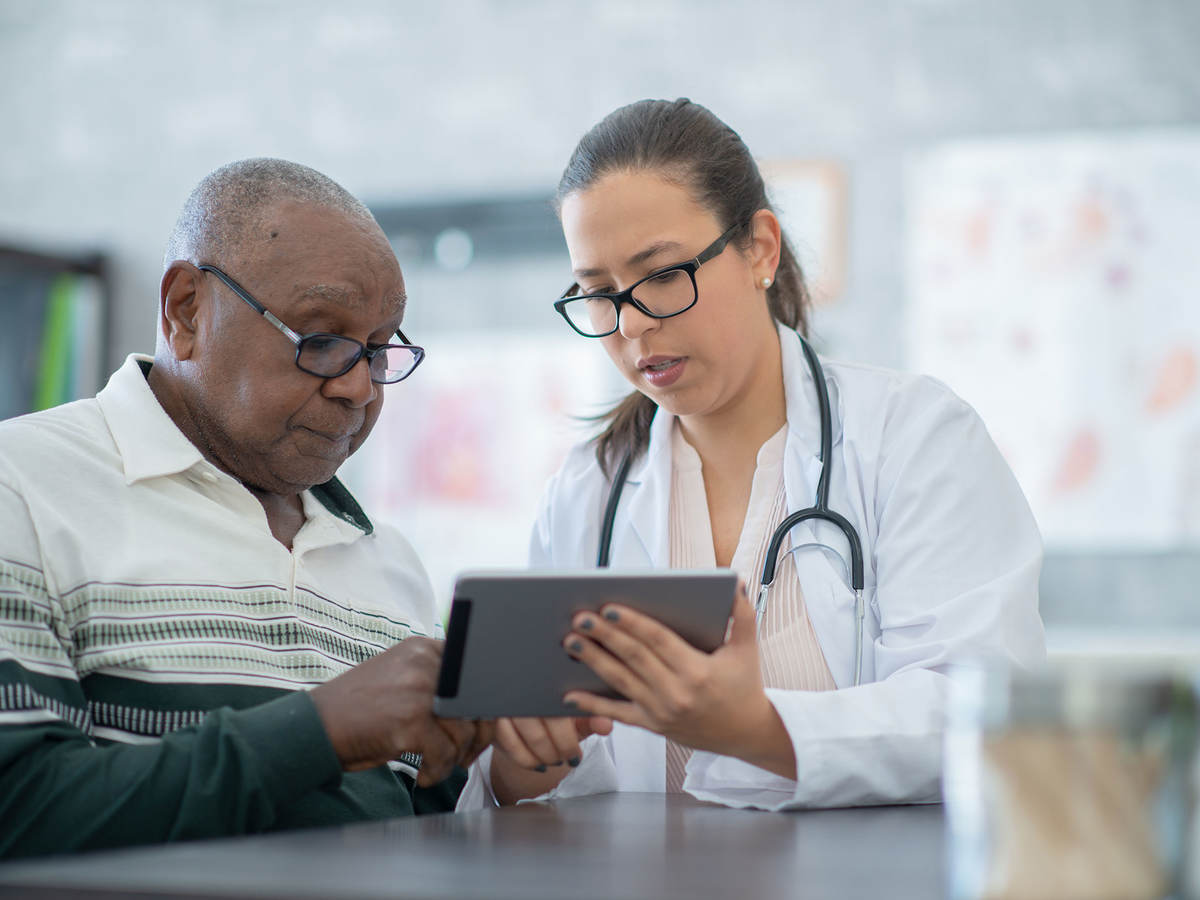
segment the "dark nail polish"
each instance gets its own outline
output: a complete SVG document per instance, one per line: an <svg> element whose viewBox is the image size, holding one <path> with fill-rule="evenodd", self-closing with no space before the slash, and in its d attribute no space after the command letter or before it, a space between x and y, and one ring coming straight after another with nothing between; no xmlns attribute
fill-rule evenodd
<svg viewBox="0 0 1200 900"><path fill-rule="evenodd" d="M568 765L572 768L578 767L581 762L581 757L575 756L567 760Z"/></svg>
<svg viewBox="0 0 1200 900"><path fill-rule="evenodd" d="M592 630L594 626L593 619L587 618L581 621L579 626L581 630L588 631Z"/></svg>
<svg viewBox="0 0 1200 900"><path fill-rule="evenodd" d="M566 700L562 702L564 706L569 709L575 710L579 708L577 702L570 700Z"/></svg>
<svg viewBox="0 0 1200 900"><path fill-rule="evenodd" d="M604 618L611 622L615 622L619 621L619 615L617 611L613 610L608 610L604 612Z"/></svg>
<svg viewBox="0 0 1200 900"><path fill-rule="evenodd" d="M545 773L547 770L547 766L544 764L540 764L535 767L535 771L539 773Z"/></svg>
<svg viewBox="0 0 1200 900"><path fill-rule="evenodd" d="M582 651L583 647L582 643L576 639L569 644L568 648L571 652L578 653Z"/></svg>

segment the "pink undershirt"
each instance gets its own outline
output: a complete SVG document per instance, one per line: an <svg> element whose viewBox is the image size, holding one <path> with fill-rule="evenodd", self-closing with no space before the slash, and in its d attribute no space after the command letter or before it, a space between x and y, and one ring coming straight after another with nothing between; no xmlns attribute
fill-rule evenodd
<svg viewBox="0 0 1200 900"><path fill-rule="evenodd" d="M836 688L810 621L791 557L785 553L791 543L785 541L758 634L761 670L765 687L814 691ZM672 476L669 515L670 568L712 568L717 566L700 456L687 442L677 421L672 431ZM787 430L786 425L764 443L758 452L746 517L730 566L745 583L752 601L756 599L769 536L787 515L783 473L783 461ZM691 750L667 740L667 792L680 792Z"/></svg>

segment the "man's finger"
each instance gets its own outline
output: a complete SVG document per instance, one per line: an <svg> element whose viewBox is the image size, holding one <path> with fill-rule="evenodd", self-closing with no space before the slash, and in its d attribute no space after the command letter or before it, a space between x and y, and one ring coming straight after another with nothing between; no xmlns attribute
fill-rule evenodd
<svg viewBox="0 0 1200 900"><path fill-rule="evenodd" d="M476 720L474 736L464 753L460 764L464 767L470 766L487 747L493 742L495 731L495 725L493 721L487 720Z"/></svg>
<svg viewBox="0 0 1200 900"><path fill-rule="evenodd" d="M464 756L474 740L476 729L475 724L472 720L439 718L435 720L453 743L458 757Z"/></svg>
<svg viewBox="0 0 1200 900"><path fill-rule="evenodd" d="M458 749L443 728L435 726L424 729L419 751L423 757L417 780L418 786L427 787L440 782L451 774L459 757Z"/></svg>

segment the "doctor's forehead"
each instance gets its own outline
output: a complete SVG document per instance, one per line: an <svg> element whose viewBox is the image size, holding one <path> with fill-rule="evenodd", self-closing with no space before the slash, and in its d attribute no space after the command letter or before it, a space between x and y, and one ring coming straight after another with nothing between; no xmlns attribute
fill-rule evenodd
<svg viewBox="0 0 1200 900"><path fill-rule="evenodd" d="M562 200L561 218L573 268L581 273L611 265L628 263L638 254L650 254L657 245L666 250L668 244L687 245L715 222L715 217L693 197L688 189L652 171L610 173L585 190L574 192Z"/></svg>

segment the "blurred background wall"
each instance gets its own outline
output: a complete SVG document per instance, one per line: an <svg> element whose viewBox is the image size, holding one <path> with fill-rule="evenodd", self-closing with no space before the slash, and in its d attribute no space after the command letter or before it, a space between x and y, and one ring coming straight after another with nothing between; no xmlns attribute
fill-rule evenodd
<svg viewBox="0 0 1200 900"><path fill-rule="evenodd" d="M1200 394L1196 393L1200 278L1183 241L1200 221L1200 5L1188 0L954 0L503 2L88 2L0 0L0 244L22 252L26 288L34 252L59 260L64 271L102 272L108 294L88 289L71 347L102 346L95 368L110 372L129 351L153 352L155 303L165 237L187 192L207 171L236 158L270 154L300 161L331 175L375 209L401 256L412 298L404 329L431 352L414 380L391 389L382 428L345 473L370 508L399 523L427 559L439 595L446 598L455 570L481 564L519 564L541 486L570 442L588 431L577 419L622 392L594 348L580 346L548 307L567 282L566 255L546 202L576 139L602 115L635 98L691 96L736 128L770 173L786 217L826 297L815 316L814 337L826 353L885 366L933 371L981 409L1027 490L1048 538L1042 610L1059 647L1096 634L1163 642L1191 639L1200 629ZM19 296L0 265L0 315L15 334ZM441 547L463 533L479 550L446 557Z"/></svg>

